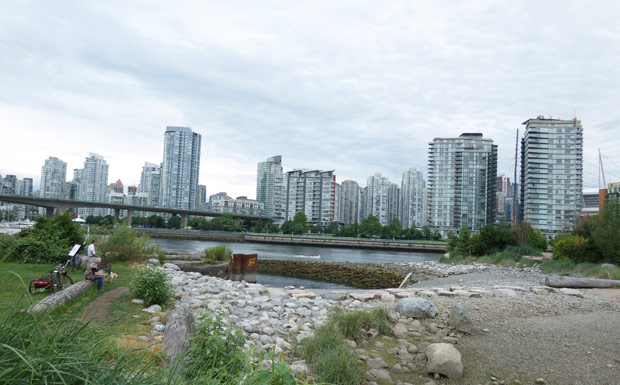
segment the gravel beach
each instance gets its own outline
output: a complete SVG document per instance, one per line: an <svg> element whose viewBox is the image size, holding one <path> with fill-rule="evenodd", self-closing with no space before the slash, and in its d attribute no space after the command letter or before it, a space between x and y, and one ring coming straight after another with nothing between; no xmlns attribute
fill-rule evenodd
<svg viewBox="0 0 620 385"><path fill-rule="evenodd" d="M459 342L459 349L463 355L466 374L462 380L444 382L461 384L506 383L534 384L538 380L547 384L607 384L620 385L620 289L592 290L581 290L582 296L551 292L544 295L537 294L531 289L543 287L545 276L536 268L519 269L485 265L470 267L470 272L416 283L412 287L423 288L460 286L464 288L475 287L489 289L505 286L512 286L523 290L514 290L502 296L483 296L479 298L458 298L468 310L475 327L474 335L464 336ZM444 314L455 298L438 296L430 299ZM490 380L490 373L498 380Z"/></svg>

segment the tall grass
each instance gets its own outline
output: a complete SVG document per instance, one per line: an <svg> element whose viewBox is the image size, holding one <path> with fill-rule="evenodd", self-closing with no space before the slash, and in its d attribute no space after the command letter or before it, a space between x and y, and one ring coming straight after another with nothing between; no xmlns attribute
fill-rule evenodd
<svg viewBox="0 0 620 385"><path fill-rule="evenodd" d="M298 352L311 364L320 381L330 383L348 385L361 384L363 379L361 367L356 353L349 349L346 343L346 339L359 339L363 337L363 329L376 329L382 334L386 334L390 329L391 325L387 310L382 308L378 308L368 311L359 311L350 313L338 312L332 315L326 324L316 329L313 336L302 341L297 348Z"/></svg>
<svg viewBox="0 0 620 385"><path fill-rule="evenodd" d="M205 257L203 258L203 262L210 263L216 263L225 261L229 261L232 255L232 250L229 246L223 245L220 245L205 249Z"/></svg>
<svg viewBox="0 0 620 385"><path fill-rule="evenodd" d="M544 273L556 273L562 275L579 275L589 277L605 279L620 280L620 267L612 265L602 265L591 263L582 263L576 264L569 261L549 260L541 263L540 268Z"/></svg>
<svg viewBox="0 0 620 385"><path fill-rule="evenodd" d="M57 318L32 316L26 313L15 313L3 319L0 323L0 384L96 384L101 385L166 384L165 375L159 367L161 360L159 356L145 351L123 351L111 344L108 336L87 324L68 318Z"/></svg>

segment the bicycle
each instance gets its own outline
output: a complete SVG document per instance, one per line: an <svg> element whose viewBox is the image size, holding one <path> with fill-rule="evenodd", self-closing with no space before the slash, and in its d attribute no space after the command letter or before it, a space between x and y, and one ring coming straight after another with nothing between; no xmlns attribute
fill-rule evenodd
<svg viewBox="0 0 620 385"><path fill-rule="evenodd" d="M39 293L49 289L53 292L70 286L74 283L72 279L68 274L66 268L71 263L71 259L68 259L65 264L59 264L51 271L46 275L31 281L29 285L29 290L30 294L34 294L38 289Z"/></svg>

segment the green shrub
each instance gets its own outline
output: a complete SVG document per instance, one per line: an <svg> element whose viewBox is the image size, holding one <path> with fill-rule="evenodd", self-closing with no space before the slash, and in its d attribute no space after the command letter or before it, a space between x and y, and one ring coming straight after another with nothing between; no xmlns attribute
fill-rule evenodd
<svg viewBox="0 0 620 385"><path fill-rule="evenodd" d="M583 262L594 262L600 259L600 255L596 251L596 247L591 239L587 239L583 237L575 235L558 235L553 242L553 259L562 261Z"/></svg>
<svg viewBox="0 0 620 385"><path fill-rule="evenodd" d="M167 274L162 269L148 265L145 265L138 268L135 279L130 282L130 287L134 296L145 301L149 305L154 304L163 305L170 299L173 294L173 290Z"/></svg>
<svg viewBox="0 0 620 385"><path fill-rule="evenodd" d="M125 262L129 261L138 262L143 260L149 255L151 255L158 251L158 247L149 245L150 238L146 236L137 237L135 231L128 227L123 225L115 229L98 247L98 254L106 255L109 260L115 262Z"/></svg>
<svg viewBox="0 0 620 385"><path fill-rule="evenodd" d="M27 263L55 263L64 262L71 247L75 244L83 242L83 235L79 225L73 222L70 213L58 214L50 218L42 217L35 218L37 223L32 227L24 229L15 235L9 236L6 235L1 238L9 237L0 243L0 255L4 260L9 261Z"/></svg>
<svg viewBox="0 0 620 385"><path fill-rule="evenodd" d="M220 262L229 261L232 255L232 250L229 246L221 245L220 245L205 249L205 256L202 262L211 263L216 263Z"/></svg>

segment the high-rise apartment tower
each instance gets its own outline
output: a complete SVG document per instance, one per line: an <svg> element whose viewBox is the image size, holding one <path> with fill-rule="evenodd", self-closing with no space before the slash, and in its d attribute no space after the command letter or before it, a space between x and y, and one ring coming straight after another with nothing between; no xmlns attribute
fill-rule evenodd
<svg viewBox="0 0 620 385"><path fill-rule="evenodd" d="M188 127L182 127L168 126L165 131L164 156L161 177L161 189L162 207L171 208L194 210L197 206L201 140L201 135L194 132Z"/></svg>
<svg viewBox="0 0 620 385"><path fill-rule="evenodd" d="M456 138L436 138L429 143L428 184L428 220L430 228L444 232L457 230L463 226L467 226L471 230L479 230L488 223L494 223L496 214L497 160L497 147L491 139L485 139L481 133L465 133Z"/></svg>
<svg viewBox="0 0 620 385"><path fill-rule="evenodd" d="M531 224L533 228L538 229L548 236L572 231L578 219L581 209L583 161L583 133L581 122L576 118L572 120L548 119L540 116L535 119L529 119L523 123L526 127L525 133L522 139L521 166L521 186L522 218Z"/></svg>

